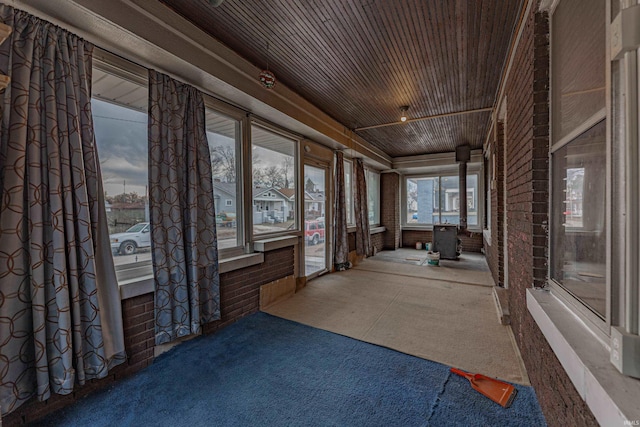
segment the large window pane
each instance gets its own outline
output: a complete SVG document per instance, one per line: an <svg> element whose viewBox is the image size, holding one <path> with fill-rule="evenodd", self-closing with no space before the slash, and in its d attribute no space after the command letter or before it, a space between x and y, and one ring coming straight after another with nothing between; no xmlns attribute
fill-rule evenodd
<svg viewBox="0 0 640 427"><path fill-rule="evenodd" d="M407 224L432 224L438 222L438 218L435 216L435 198L438 178L420 178L416 179L407 179Z"/></svg>
<svg viewBox="0 0 640 427"><path fill-rule="evenodd" d="M93 68L93 87L92 110L97 148L100 158L111 247L119 279L122 279L151 274L150 259L151 261L148 195L148 168L147 115L148 91L146 87L106 72Z"/></svg>
<svg viewBox="0 0 640 427"><path fill-rule="evenodd" d="M270 132L258 126L252 126L252 164L253 194L253 226L254 234L263 234L298 229L296 221L296 142L275 133Z"/></svg>
<svg viewBox="0 0 640 427"><path fill-rule="evenodd" d="M241 175L239 167L240 163L239 156L240 122L221 115L211 110L207 110L206 117L207 138L209 144L212 166L213 184L218 243L218 249L237 247L242 245L241 236L238 232L242 217L241 206L241 200L239 188Z"/></svg>
<svg viewBox="0 0 640 427"><path fill-rule="evenodd" d="M369 224L380 224L380 176L378 173L371 171L367 171L367 186L368 206Z"/></svg>
<svg viewBox="0 0 640 427"><path fill-rule="evenodd" d="M460 200L458 176L442 176L438 177L411 178L406 180L406 193L407 213L406 224L421 225L429 225L441 223L459 224ZM478 174L467 175L467 196L466 200L468 211L468 226L478 226L479 203L478 198Z"/></svg>
<svg viewBox="0 0 640 427"><path fill-rule="evenodd" d="M553 154L553 166L552 189L553 195L552 218L552 256L551 277L603 318L606 313L606 258L605 254L606 242L605 210L606 156L606 129L605 120L598 124Z"/></svg>
<svg viewBox="0 0 640 427"><path fill-rule="evenodd" d="M344 171L345 175L344 179L345 183L345 200L346 208L347 222L350 226L355 224L354 206L353 191L353 168L351 162L344 160Z"/></svg>
<svg viewBox="0 0 640 427"><path fill-rule="evenodd" d="M478 175L467 175L467 222L468 226L478 226Z"/></svg>
<svg viewBox="0 0 640 427"><path fill-rule="evenodd" d="M458 176L444 176L440 178L440 223L445 224L459 224L460 197L459 190L459 180Z"/></svg>

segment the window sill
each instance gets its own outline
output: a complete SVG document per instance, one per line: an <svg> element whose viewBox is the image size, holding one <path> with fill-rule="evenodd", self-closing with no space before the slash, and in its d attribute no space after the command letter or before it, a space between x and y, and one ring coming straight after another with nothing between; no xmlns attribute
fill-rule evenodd
<svg viewBox="0 0 640 427"><path fill-rule="evenodd" d="M580 395L601 425L625 425L625 422L640 422L640 404L637 398L640 394L640 381L620 374L610 362L609 350L574 313L549 291L533 289L527 289L527 308L550 345Z"/></svg>
<svg viewBox="0 0 640 427"><path fill-rule="evenodd" d="M370 227L370 234L375 234L379 233L384 232L386 231L386 227L382 226L373 226L375 227ZM350 226L346 229L348 234L357 232L356 231L356 227L354 226Z"/></svg>
<svg viewBox="0 0 640 427"><path fill-rule="evenodd" d="M154 277L152 274L119 281L120 298L123 300L154 292ZM221 274L259 264L264 262L264 253L252 253L224 259L219 262L219 271Z"/></svg>
<svg viewBox="0 0 640 427"><path fill-rule="evenodd" d="M219 262L219 271L221 274L263 263L264 261L264 253L254 253L252 254L245 254L229 258L224 259Z"/></svg>
<svg viewBox="0 0 640 427"><path fill-rule="evenodd" d="M432 231L433 229L433 225L403 225L402 227L402 231ZM483 230L479 228L476 226L468 226L467 231L471 233L483 233ZM455 224L443 224L446 225L457 225Z"/></svg>
<svg viewBox="0 0 640 427"><path fill-rule="evenodd" d="M277 237L259 240L254 242L254 250L258 252L267 252L278 249L286 247L293 246L298 244L298 236L283 236L281 237Z"/></svg>

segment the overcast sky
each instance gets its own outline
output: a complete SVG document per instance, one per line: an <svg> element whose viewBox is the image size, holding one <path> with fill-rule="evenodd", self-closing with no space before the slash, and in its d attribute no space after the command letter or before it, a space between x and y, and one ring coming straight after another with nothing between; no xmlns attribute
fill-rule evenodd
<svg viewBox="0 0 640 427"><path fill-rule="evenodd" d="M145 188L148 184L147 119L147 114L93 99L92 108L98 151L103 177L104 189L108 195L122 194L124 190L128 193L135 192L141 195L145 195Z"/></svg>
<svg viewBox="0 0 640 427"><path fill-rule="evenodd" d="M140 195L145 195L148 182L148 161L147 114L145 113L93 99L92 107L98 152L103 176L104 189L108 195L114 195L135 192ZM275 165L279 167L283 165L285 155L262 147L254 146L254 159L259 159L255 167L264 168ZM211 147L235 145L233 139L213 132L206 132ZM305 172L319 187L323 187L322 179L315 173L309 174L308 167ZM294 170L290 169L289 173L292 180Z"/></svg>

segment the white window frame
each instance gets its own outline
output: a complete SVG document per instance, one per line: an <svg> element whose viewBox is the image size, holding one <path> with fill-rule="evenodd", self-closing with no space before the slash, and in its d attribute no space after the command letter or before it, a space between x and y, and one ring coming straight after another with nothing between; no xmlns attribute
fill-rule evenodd
<svg viewBox="0 0 640 427"><path fill-rule="evenodd" d="M553 132L553 74L552 52L554 44L553 25L553 18L555 11L561 0L557 0L552 6L549 16L550 48L550 102L549 127L550 135L549 164L549 219L552 223L553 207L553 155L602 120L606 120L608 131L611 127L611 116L606 106L597 112L565 136L554 143ZM575 297L558 282L551 278L551 263L549 263L547 274L549 278L547 282L552 292L591 328L593 333L597 335L599 340L603 342L608 342L610 334L611 320L611 259L608 254L606 261L607 265L606 284L606 314L604 320L583 302ZM605 227L607 235L608 247L611 241L611 206L612 202L610 194L611 178L611 143L610 132L607 131L607 177L607 191ZM607 97L610 97L610 77L607 73ZM550 230L549 243L549 253L553 255L552 239ZM608 63L601 65L608 68ZM608 253L611 248L606 248Z"/></svg>
<svg viewBox="0 0 640 427"><path fill-rule="evenodd" d="M238 108L234 107L207 94L203 94L205 109L235 121L238 123L237 130L235 151L236 157L236 222L237 242L236 246L219 250L219 257L222 259L234 257L243 254L247 245L245 212L246 210L243 196L244 190L245 173L244 160L244 153L242 148L243 140L243 136L246 132L246 126L245 121L246 113ZM225 206L228 206L225 201Z"/></svg>
<svg viewBox="0 0 640 427"><path fill-rule="evenodd" d="M370 182L371 182L370 175L376 175L377 177L378 188L377 189L377 202L375 205L377 208L377 221L369 222L370 227L376 227L380 225L381 221L381 208L380 204L381 198L381 174L377 171L369 168L365 168L365 179L367 187L367 205L369 200ZM376 217L375 212L374 214L374 220Z"/></svg>
<svg viewBox="0 0 640 427"><path fill-rule="evenodd" d="M548 270L548 282L550 287L558 297L562 299L565 304L574 309L577 315L594 327L593 331L598 335L600 340L604 341L608 341L610 322L610 295L609 290L611 286L608 273L606 278L607 296L605 321L592 311L592 309L565 289L562 285L551 277L551 263L549 263ZM605 109L603 109L576 128L576 130L569 135L550 147L549 169L549 207L550 223L554 211L552 203L554 194L553 181L553 155L572 142L580 135L603 120L608 120ZM610 235L611 230L610 223L610 217L605 219L607 235ZM550 231L549 244L549 251L552 257L555 250L552 246L551 235L552 231ZM608 140L607 156L609 159L610 148ZM610 271L611 267L607 262L607 271ZM607 210L610 205L610 200L607 200ZM608 162L607 166L608 170L610 165Z"/></svg>
<svg viewBox="0 0 640 427"><path fill-rule="evenodd" d="M418 224L408 223L407 220L408 211L407 206L407 181L411 179L432 178L440 178L444 176L458 176L457 169L449 168L434 172L422 174L404 175L402 182L401 211L402 219L401 224L403 229L409 230L413 229L418 230L433 230L433 224L420 223ZM468 165L467 176L473 175L477 175L477 190L475 196L477 207L477 224L467 226L467 230L479 233L483 231L484 213L484 197L480 197L480 194L484 194L483 175L483 166L480 164Z"/></svg>
<svg viewBox="0 0 640 427"><path fill-rule="evenodd" d="M301 219L304 214L304 202L299 202L304 200L304 183L301 182L303 175L303 164L300 153L301 142L304 138L261 119L256 117L250 117L248 121L248 131L246 132L249 136L248 141L245 146L248 153L245 163L249 172L250 178L245 186L245 190L252 206L256 206L253 199L253 167L252 162L253 156L252 147L253 149L252 128L257 127L264 131L272 133L289 140L293 142L294 150L293 179L295 183L295 202L294 206L295 216L295 226L290 230L286 230L256 234L253 225L253 209L245 214L245 219L248 219L248 223L249 235L252 243L259 240L269 239L274 237L291 235L302 236L303 231L301 229L303 222Z"/></svg>

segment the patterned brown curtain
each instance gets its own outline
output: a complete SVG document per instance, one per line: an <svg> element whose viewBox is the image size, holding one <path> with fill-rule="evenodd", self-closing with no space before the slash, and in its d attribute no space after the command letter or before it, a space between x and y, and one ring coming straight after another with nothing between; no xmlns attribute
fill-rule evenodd
<svg viewBox="0 0 640 427"><path fill-rule="evenodd" d="M364 166L362 158L356 158L354 161L354 170L356 190L354 205L356 228L356 253L360 255L371 256L371 247L370 232L368 212L368 198Z"/></svg>
<svg viewBox="0 0 640 427"><path fill-rule="evenodd" d="M194 88L150 69L149 76L149 145L150 217L152 229L152 253L155 281L156 327L156 344L162 344L186 335L199 333L203 324L220 318L220 312L218 256L211 163L205 128L205 110L202 94Z"/></svg>
<svg viewBox="0 0 640 427"><path fill-rule="evenodd" d="M100 168L94 137L91 110L92 45L52 24L5 5L0 5L0 21L13 27L13 33L0 52L0 72L11 77L10 87L3 94L0 170L0 399L1 414L11 412L33 396L45 401L52 393L67 394L88 379L106 377L109 368L125 360L121 306L109 242Z"/></svg>
<svg viewBox="0 0 640 427"><path fill-rule="evenodd" d="M348 221L346 211L346 195L344 169L344 155L340 150L336 154L335 192L335 234L334 267L336 271L342 271L351 267L348 258L349 249L348 246L348 238L347 225Z"/></svg>

